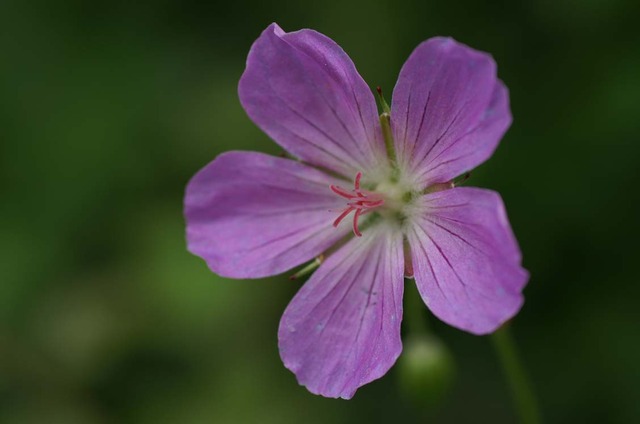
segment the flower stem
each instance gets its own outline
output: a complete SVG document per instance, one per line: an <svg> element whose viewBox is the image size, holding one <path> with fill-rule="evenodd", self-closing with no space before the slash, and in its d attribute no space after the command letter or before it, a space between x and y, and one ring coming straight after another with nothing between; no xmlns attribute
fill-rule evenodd
<svg viewBox="0 0 640 424"><path fill-rule="evenodd" d="M540 424L541 422L536 400L532 390L531 386L517 352L513 339L509 331L508 325L504 325L499 329L493 333L491 337L501 363L508 380L509 384L520 419L522 424Z"/></svg>

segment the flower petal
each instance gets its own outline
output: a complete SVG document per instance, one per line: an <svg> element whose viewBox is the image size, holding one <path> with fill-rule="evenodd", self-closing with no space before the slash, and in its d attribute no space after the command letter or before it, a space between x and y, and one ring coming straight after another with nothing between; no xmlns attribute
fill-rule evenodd
<svg viewBox="0 0 640 424"><path fill-rule="evenodd" d="M384 375L395 362L401 351L400 327L402 315L403 271L402 233L382 225L378 225L365 230L362 237L355 238L329 257L301 289L288 306L281 320L279 331L279 349L285 366L296 374L298 381L312 392L328 397L351 398L359 387Z"/></svg>
<svg viewBox="0 0 640 424"><path fill-rule="evenodd" d="M431 311L440 319L455 327L477 334L486 334L494 331L504 322L516 314L523 302L522 290L528 279L528 273L520 265L521 257L517 242L511 230L501 198L496 192L476 188L456 188L426 195L421 200L421 215L415 219L416 225L408 232L408 239L411 247L414 273L417 285L423 299Z"/></svg>
<svg viewBox="0 0 640 424"><path fill-rule="evenodd" d="M343 207L341 199L331 192L329 186L338 181L315 169L295 161L252 152L229 152L219 156L195 175L187 187L185 199L185 211L188 247L191 252L203 258L214 272L223 276L235 278L258 278L281 273L315 257L332 245L350 231L348 223L336 229L332 225L337 210Z"/></svg>
<svg viewBox="0 0 640 424"><path fill-rule="evenodd" d="M383 163L384 149L374 97L347 54L331 39L315 31L306 29L286 34L277 24L271 24L253 44L248 57L246 69L239 83L239 94L242 105L252 120L281 146L304 161L329 169L351 178L359 171L376 169Z"/></svg>
<svg viewBox="0 0 640 424"><path fill-rule="evenodd" d="M490 157L511 123L507 88L496 78L496 65L490 55L472 49L449 38L436 37L428 40L417 47L404 65L393 93L392 112L392 124L399 161L406 167L417 183L423 186L449 181L455 177L475 167Z"/></svg>

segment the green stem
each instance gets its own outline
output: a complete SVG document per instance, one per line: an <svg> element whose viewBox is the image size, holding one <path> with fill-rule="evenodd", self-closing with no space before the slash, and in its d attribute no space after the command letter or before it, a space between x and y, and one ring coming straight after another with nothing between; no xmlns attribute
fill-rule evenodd
<svg viewBox="0 0 640 424"><path fill-rule="evenodd" d="M537 424L541 423L540 415L538 410L537 403L530 384L522 364L518 356L517 349L509 331L508 325L504 325L494 333L491 337L501 363L508 380L511 391L522 423L525 424Z"/></svg>

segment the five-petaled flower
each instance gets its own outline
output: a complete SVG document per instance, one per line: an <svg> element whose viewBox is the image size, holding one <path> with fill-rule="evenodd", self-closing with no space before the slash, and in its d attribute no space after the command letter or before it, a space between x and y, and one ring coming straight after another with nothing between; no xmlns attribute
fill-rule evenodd
<svg viewBox="0 0 640 424"><path fill-rule="evenodd" d="M421 296L432 313L450 325L478 335L492 332L519 311L528 274L520 265L521 255L499 194L483 189L455 187L453 179L489 159L511 122L507 88L496 76L496 65L491 57L448 38L434 37L419 45L403 66L394 90L390 113L378 114L375 98L345 52L328 37L309 29L288 33L272 23L253 44L239 86L240 101L252 121L298 160L250 152L223 153L193 177L187 188L185 202L189 251L203 258L215 273L231 278L257 278L280 274L315 258L325 258L283 313L278 334L280 354L284 363L311 392L330 397L352 398L357 388L385 374L402 351L400 332L404 276L414 277Z"/></svg>

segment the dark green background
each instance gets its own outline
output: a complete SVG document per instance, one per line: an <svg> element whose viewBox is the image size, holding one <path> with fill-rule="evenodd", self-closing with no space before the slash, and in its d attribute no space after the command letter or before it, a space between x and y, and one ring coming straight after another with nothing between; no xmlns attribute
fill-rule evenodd
<svg viewBox="0 0 640 424"><path fill-rule="evenodd" d="M366 81L390 94L402 63L417 44L433 35L448 35L496 57L500 76L510 89L514 123L494 157L474 172L470 184L501 191L531 274L525 305L511 326L548 423L640 423L640 373L638 248L640 195L636 183L640 150L640 3L633 0L446 1L329 1L288 4L264 0L219 2L183 1L2 1L0 11L0 423L283 423L416 422L417 412L399 392L397 367L380 380L361 389L351 401L328 400L309 394L282 365L277 352L276 332L280 315L299 285L281 277L260 281L229 281L211 274L202 261L186 252L181 204L185 184L194 173L221 152L234 148L278 153L276 146L247 119L235 93L250 44L272 20L288 31L309 27L331 36L349 53ZM430 316L431 328L449 347L457 365L454 387L430 422L516 422L509 393L489 339L472 336L443 325Z"/></svg>

